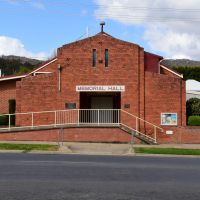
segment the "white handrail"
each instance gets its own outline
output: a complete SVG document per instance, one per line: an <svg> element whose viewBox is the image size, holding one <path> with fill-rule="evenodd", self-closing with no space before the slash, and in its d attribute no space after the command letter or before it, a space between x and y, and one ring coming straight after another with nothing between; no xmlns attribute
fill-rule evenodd
<svg viewBox="0 0 200 200"><path fill-rule="evenodd" d="M97 126L104 125L122 125L122 123L131 129L139 132L147 137L151 138L146 134L140 132L139 127L140 123L139 120L152 126L153 128L155 141L156 141L157 133L156 129L159 129L163 131L163 129L154 124L132 114L124 110L120 109L69 109L65 110L42 111L22 113L4 114L0 114L0 116L9 116L7 129L9 130L15 128L22 128L29 127L33 128L37 127L54 126L54 127L62 125L76 125L78 126L83 124L92 125L99 125ZM131 117L130 119L132 123L134 118L136 119L135 124L130 127L126 120L126 116L124 119L121 113L124 113ZM19 120L19 126L11 126L11 116L16 115L16 120ZM20 116L26 116L25 120ZM7 128L3 127L0 130L4 130ZM41 115L49 113L49 115ZM143 131L146 132L146 130Z"/></svg>
<svg viewBox="0 0 200 200"><path fill-rule="evenodd" d="M153 126L163 131L163 129L156 125L148 121L134 115L124 110L121 110L122 112L127 113L127 114L140 120Z"/></svg>

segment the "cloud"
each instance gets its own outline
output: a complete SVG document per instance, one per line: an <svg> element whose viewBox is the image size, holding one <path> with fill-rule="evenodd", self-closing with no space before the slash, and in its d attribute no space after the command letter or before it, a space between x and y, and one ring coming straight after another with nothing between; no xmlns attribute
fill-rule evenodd
<svg viewBox="0 0 200 200"><path fill-rule="evenodd" d="M152 1L148 0L95 0L98 7L95 12L96 18L101 19L111 19L119 22L125 24L142 27L144 31L143 39L146 40L150 48L155 52L162 52L165 56L173 58L183 58L200 59L200 56L198 52L200 52L200 26L198 26L199 20L199 13L200 7L199 0L183 0L179 1L169 0L156 0Z"/></svg>
<svg viewBox="0 0 200 200"><path fill-rule="evenodd" d="M48 56L47 55L45 52L34 53L29 51L26 49L21 41L15 38L8 37L4 36L0 36L0 55L10 55L23 56L31 58L34 58L42 60L46 60Z"/></svg>

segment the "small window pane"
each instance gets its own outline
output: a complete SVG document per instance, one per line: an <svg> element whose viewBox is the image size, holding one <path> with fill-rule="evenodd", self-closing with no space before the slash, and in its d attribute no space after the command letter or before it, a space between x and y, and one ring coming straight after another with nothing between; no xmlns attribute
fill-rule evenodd
<svg viewBox="0 0 200 200"><path fill-rule="evenodd" d="M65 109L76 109L76 103L66 103L65 105Z"/></svg>
<svg viewBox="0 0 200 200"><path fill-rule="evenodd" d="M105 67L108 67L108 49L105 49Z"/></svg>
<svg viewBox="0 0 200 200"><path fill-rule="evenodd" d="M96 49L93 49L92 54L92 63L93 67L96 67Z"/></svg>

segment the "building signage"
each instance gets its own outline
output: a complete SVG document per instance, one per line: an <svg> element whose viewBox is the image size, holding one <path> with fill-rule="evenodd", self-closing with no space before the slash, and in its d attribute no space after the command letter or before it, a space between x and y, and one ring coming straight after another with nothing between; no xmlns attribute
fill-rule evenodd
<svg viewBox="0 0 200 200"><path fill-rule="evenodd" d="M161 113L161 125L172 126L176 126L177 124L177 113Z"/></svg>
<svg viewBox="0 0 200 200"><path fill-rule="evenodd" d="M76 86L76 91L79 92L124 92L125 90L125 86L121 85L78 85L80 86Z"/></svg>

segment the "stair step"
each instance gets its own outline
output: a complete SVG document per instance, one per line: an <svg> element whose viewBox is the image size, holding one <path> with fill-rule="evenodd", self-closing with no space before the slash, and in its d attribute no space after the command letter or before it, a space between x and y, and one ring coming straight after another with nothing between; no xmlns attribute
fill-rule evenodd
<svg viewBox="0 0 200 200"><path fill-rule="evenodd" d="M120 129L130 134L134 134L132 135L143 141L149 144L155 144L155 142L153 138L152 139L148 137L148 136L143 134L139 132L136 132L135 130L122 125L121 124Z"/></svg>

